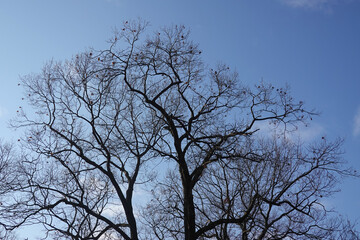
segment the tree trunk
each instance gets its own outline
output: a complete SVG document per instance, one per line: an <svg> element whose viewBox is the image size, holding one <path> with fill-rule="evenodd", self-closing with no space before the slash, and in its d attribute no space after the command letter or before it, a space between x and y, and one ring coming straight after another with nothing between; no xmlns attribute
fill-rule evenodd
<svg viewBox="0 0 360 240"><path fill-rule="evenodd" d="M183 184L184 204L184 220L185 236L185 240L194 240L196 239L195 232L195 211L193 199L192 186L190 176L182 171L181 172L182 180Z"/></svg>
<svg viewBox="0 0 360 240"><path fill-rule="evenodd" d="M126 203L125 212L128 224L129 224L130 232L130 236L131 240L138 240L138 236L136 220L134 216L133 211L132 204L130 203Z"/></svg>
<svg viewBox="0 0 360 240"><path fill-rule="evenodd" d="M195 213L193 199L192 190L190 189L184 189L184 216L185 236L185 240L194 240L195 238Z"/></svg>
<svg viewBox="0 0 360 240"><path fill-rule="evenodd" d="M248 240L248 230L246 228L246 224L245 222L243 226L241 226L242 232L242 240Z"/></svg>

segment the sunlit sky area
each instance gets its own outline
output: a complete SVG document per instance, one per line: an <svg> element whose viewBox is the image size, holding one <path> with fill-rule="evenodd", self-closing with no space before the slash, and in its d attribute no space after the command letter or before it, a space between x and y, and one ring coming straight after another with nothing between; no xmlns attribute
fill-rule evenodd
<svg viewBox="0 0 360 240"><path fill-rule="evenodd" d="M40 72L43 65L49 60L64 60L91 47L98 49L106 48L115 28L127 20L135 20L140 18L149 22L152 30L164 26L183 24L191 30L192 39L199 44L205 62L211 66L221 62L238 71L240 78L244 84L251 86L261 81L268 82L280 87L288 84L291 88L294 97L305 102L309 109L314 108L322 113L316 117L308 129L302 129L302 135L306 141L320 139L323 135L330 139L338 137L344 138L344 157L352 166L360 170L360 0L229 0L225 1L215 0L57 0L1 0L0 8L0 136L3 141L15 141L20 132L8 128L9 122L15 116L19 106L27 107L22 100L22 88L18 85L20 77L28 74ZM344 180L340 186L341 191L326 203L353 220L360 219L360 179L349 178Z"/></svg>

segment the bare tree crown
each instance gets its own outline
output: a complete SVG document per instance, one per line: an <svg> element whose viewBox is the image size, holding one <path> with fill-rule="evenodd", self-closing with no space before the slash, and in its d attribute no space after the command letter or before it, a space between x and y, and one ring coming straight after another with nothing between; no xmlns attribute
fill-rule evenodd
<svg viewBox="0 0 360 240"><path fill-rule="evenodd" d="M29 115L22 111L12 126L25 128L26 132L20 143L23 149L12 167L11 179L2 188L4 203L0 208L2 227L13 229L23 224L40 223L45 227L47 236L57 239L294 239L330 239L338 237L339 222L329 218L327 209L322 200L334 191L339 176L355 174L344 167L341 157L341 141L331 142L325 139L307 147L299 142L274 138L262 139L257 133L262 123L280 127L284 133L295 130L301 124L306 124L316 112L304 108L304 103L293 99L288 88L280 88L262 82L252 88L239 81L238 74L222 63L210 70L203 62L201 49L190 40L189 31L183 26L168 27L144 37L147 23L125 22L109 41L109 48L101 51L93 50L78 54L68 61L47 63L39 74L25 76L22 80L28 102L35 111ZM142 205L136 200L140 186L148 190Z"/></svg>

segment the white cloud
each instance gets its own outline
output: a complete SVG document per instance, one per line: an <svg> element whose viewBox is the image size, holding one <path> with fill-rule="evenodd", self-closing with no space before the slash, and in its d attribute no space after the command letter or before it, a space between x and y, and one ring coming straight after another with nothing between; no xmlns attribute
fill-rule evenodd
<svg viewBox="0 0 360 240"><path fill-rule="evenodd" d="M108 203L105 208L103 212L104 215L111 217L123 214L125 213L122 205L120 201L118 202L112 203Z"/></svg>
<svg viewBox="0 0 360 240"><path fill-rule="evenodd" d="M359 136L360 134L360 106L357 110L357 111L354 118L353 133L354 136Z"/></svg>
<svg viewBox="0 0 360 240"><path fill-rule="evenodd" d="M144 190L139 187L135 187L133 194L133 199L134 207L133 205L134 210L134 214L137 216L139 215L139 211L147 202L150 198L149 192ZM122 203L118 200L114 200L113 202L109 202L106 206L103 212L103 214L107 216L112 217L125 214Z"/></svg>

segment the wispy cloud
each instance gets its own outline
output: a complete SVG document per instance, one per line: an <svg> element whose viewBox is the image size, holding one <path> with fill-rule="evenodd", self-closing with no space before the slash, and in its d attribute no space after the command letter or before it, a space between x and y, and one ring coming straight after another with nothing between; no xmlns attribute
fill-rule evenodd
<svg viewBox="0 0 360 240"><path fill-rule="evenodd" d="M122 5L124 2L124 0L103 0L106 2L116 4L118 6Z"/></svg>
<svg viewBox="0 0 360 240"><path fill-rule="evenodd" d="M359 136L360 134L360 106L357 110L357 111L354 118L353 133L354 136Z"/></svg>
<svg viewBox="0 0 360 240"><path fill-rule="evenodd" d="M289 140L296 140L294 141L300 140L303 142L310 142L325 135L325 128L321 125L317 123L313 122L310 126L305 126L300 124L297 130L288 132L285 131L284 126L281 125L275 128L265 122L263 122L259 124L255 127L260 129L259 134L264 136L265 137L281 136L285 137Z"/></svg>
<svg viewBox="0 0 360 240"><path fill-rule="evenodd" d="M292 132L290 137L294 138L298 138L301 139L306 142L310 142L316 139L319 139L325 135L325 128L321 125L316 123L312 123L311 125L307 127L305 126L299 126L301 127L297 130L299 131Z"/></svg>
<svg viewBox="0 0 360 240"><path fill-rule="evenodd" d="M301 8L315 10L322 10L329 11L331 12L333 5L341 3L347 3L352 1L354 0L280 0L280 1L289 6L295 8Z"/></svg>
<svg viewBox="0 0 360 240"><path fill-rule="evenodd" d="M7 109L3 108L5 107L0 106L0 118L4 117L7 113Z"/></svg>
<svg viewBox="0 0 360 240"><path fill-rule="evenodd" d="M317 9L325 7L325 6L330 4L334 1L330 0L282 0L282 2L289 6L296 8L302 8Z"/></svg>

